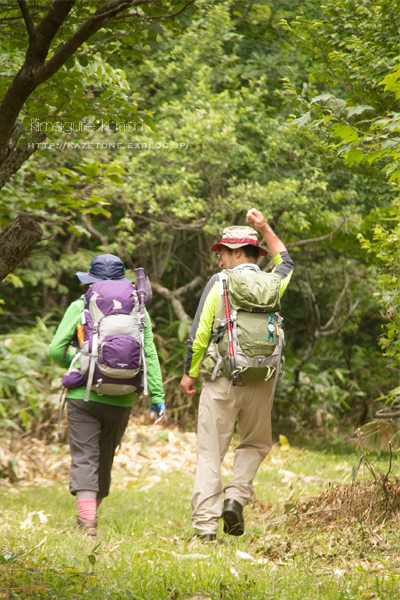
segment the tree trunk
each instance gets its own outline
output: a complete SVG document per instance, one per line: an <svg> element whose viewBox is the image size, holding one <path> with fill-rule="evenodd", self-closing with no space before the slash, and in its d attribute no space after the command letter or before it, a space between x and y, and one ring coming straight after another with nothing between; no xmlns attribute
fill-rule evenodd
<svg viewBox="0 0 400 600"><path fill-rule="evenodd" d="M28 255L32 247L42 238L43 232L40 226L32 219L26 215L18 215L0 235L0 282L10 272Z"/></svg>

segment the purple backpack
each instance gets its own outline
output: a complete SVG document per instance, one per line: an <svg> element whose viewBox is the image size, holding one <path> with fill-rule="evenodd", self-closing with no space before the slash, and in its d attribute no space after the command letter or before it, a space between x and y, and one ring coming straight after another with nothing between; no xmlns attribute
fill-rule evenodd
<svg viewBox="0 0 400 600"><path fill-rule="evenodd" d="M92 285L84 296L85 304L81 314L84 338L80 340L79 349L62 381L65 388L69 389L86 386L85 402L89 400L91 388L100 395L124 395L142 389L147 396L147 371L144 347L145 311L145 302L151 300L151 287L143 269L136 269L137 288L129 281L109 280L100 281Z"/></svg>

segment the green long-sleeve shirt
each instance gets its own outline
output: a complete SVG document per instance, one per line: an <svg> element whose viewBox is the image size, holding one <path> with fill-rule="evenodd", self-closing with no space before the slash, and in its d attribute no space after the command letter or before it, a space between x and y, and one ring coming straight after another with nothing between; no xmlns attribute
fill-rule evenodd
<svg viewBox="0 0 400 600"><path fill-rule="evenodd" d="M64 367L68 369L72 360L74 355L68 351L71 341L73 338L78 324L81 323L81 312L84 307L84 299L78 299L71 304L65 313L52 342L49 348L50 355L60 367ZM147 375L148 387L152 402L164 402L164 393L160 365L154 342L150 317L146 310L146 326L144 335L145 349L148 373ZM133 405L136 399L136 394L132 393L120 396L112 395L103 395L99 396L95 391L91 390L89 400L97 402L119 406L128 407ZM68 390L67 397L75 399L84 399L86 390L86 387L80 387Z"/></svg>

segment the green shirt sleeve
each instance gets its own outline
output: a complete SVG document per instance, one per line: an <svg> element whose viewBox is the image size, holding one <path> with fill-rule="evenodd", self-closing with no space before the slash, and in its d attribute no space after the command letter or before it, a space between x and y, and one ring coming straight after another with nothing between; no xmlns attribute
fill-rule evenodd
<svg viewBox="0 0 400 600"><path fill-rule="evenodd" d="M152 402L164 402L164 398L165 396L163 387L161 370L157 351L155 347L150 316L147 311L145 312L146 318L146 327L144 331L144 339L148 373L147 376L148 386Z"/></svg>
<svg viewBox="0 0 400 600"><path fill-rule="evenodd" d="M74 355L67 351L68 349L73 338L74 338L77 325L81 322L81 311L84 306L84 299L78 299L71 304L66 311L62 320L49 347L49 353L58 365L68 369L72 360Z"/></svg>
<svg viewBox="0 0 400 600"><path fill-rule="evenodd" d="M282 296L287 288L291 279L293 272L293 262L289 255L288 251L280 253L273 256L275 266L272 272L277 274L281 276L280 292L280 296Z"/></svg>

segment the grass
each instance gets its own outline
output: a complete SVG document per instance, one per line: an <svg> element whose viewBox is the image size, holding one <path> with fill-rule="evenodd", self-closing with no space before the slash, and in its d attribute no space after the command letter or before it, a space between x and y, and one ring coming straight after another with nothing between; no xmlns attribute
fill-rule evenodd
<svg viewBox="0 0 400 600"><path fill-rule="evenodd" d="M237 600L247 599L338 600L361 598L382 600L398 598L400 590L399 524L396 520L383 529L362 526L325 528L311 525L289 529L284 519L284 505L324 490L328 482L351 481L351 468L358 458L354 453L339 455L282 446L273 450L268 461L263 464L255 482L257 504L246 508L246 533L240 538L223 535L221 523L217 543L187 545L187 538L192 534L189 508L194 475L172 472L155 477L150 470L140 475L138 482L125 482L121 475L116 476L111 495L104 501L99 514L99 536L93 540L74 530L75 504L66 487L55 484L47 487L25 486L0 491L0 598L27 598L67 600L87 598L93 599L164 600L190 599ZM383 471L387 466L387 456L377 461ZM224 469L229 468L233 456L229 452Z"/></svg>

